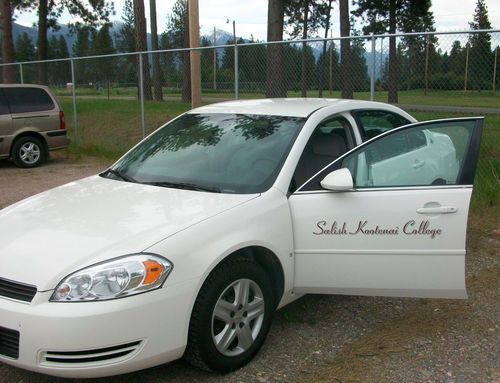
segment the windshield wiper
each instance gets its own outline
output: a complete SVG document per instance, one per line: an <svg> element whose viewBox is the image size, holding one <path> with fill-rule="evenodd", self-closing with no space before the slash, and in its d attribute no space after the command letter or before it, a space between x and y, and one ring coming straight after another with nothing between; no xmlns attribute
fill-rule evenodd
<svg viewBox="0 0 500 383"><path fill-rule="evenodd" d="M112 175L119 178L124 181L134 183L138 183L138 181L122 172L113 169L109 169L99 175L107 178L107 175L111 174Z"/></svg>
<svg viewBox="0 0 500 383"><path fill-rule="evenodd" d="M217 193L221 193L221 189L216 187L204 186L191 183L175 182L143 182L144 184L163 187L172 188L176 188L189 190L202 191Z"/></svg>

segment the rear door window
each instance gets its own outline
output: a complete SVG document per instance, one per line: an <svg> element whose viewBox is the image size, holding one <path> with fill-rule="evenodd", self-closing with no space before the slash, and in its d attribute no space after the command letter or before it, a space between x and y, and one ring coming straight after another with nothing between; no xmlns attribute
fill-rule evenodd
<svg viewBox="0 0 500 383"><path fill-rule="evenodd" d="M55 105L51 98L44 89L37 88L21 87L19 88L4 88L4 91L10 106L11 112L12 114L19 113L45 111L54 109Z"/></svg>
<svg viewBox="0 0 500 383"><path fill-rule="evenodd" d="M1 88L0 90L0 115L10 114L8 113L10 113L7 101L3 92Z"/></svg>
<svg viewBox="0 0 500 383"><path fill-rule="evenodd" d="M363 139L365 141L379 135L380 134L397 127L409 124L411 122L403 117L395 113L381 110L358 110L353 112L352 112L360 128Z"/></svg>

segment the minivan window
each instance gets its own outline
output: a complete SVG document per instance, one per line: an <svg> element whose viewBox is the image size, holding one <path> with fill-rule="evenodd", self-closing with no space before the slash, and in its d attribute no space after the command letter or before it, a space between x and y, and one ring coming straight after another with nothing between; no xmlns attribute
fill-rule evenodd
<svg viewBox="0 0 500 383"><path fill-rule="evenodd" d="M45 90L38 88L20 87L18 88L4 88L5 94L10 105L10 109L12 114L18 113L33 112L51 110L55 107L51 98Z"/></svg>
<svg viewBox="0 0 500 383"><path fill-rule="evenodd" d="M10 114L8 113L10 113L8 105L4 94L0 88L0 115Z"/></svg>

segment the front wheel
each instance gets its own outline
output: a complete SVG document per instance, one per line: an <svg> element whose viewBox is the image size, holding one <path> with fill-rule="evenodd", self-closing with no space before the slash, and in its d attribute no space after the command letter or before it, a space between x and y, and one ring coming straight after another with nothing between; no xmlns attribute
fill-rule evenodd
<svg viewBox="0 0 500 383"><path fill-rule="evenodd" d="M271 283L267 274L257 263L247 259L235 259L225 262L214 270L207 279L201 289L196 301L191 318L188 342L185 357L190 363L202 369L220 372L228 372L243 366L251 360L261 347L269 329L275 305Z"/></svg>
<svg viewBox="0 0 500 383"><path fill-rule="evenodd" d="M22 137L15 141L12 151L13 160L15 164L19 167L28 168L36 167L40 165L45 159L47 155L47 152L44 145L39 139L34 137L26 136L27 137Z"/></svg>

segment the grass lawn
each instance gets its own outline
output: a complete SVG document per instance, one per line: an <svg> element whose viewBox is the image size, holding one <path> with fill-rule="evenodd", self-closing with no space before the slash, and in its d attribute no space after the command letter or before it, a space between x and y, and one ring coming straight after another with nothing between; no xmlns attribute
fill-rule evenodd
<svg viewBox="0 0 500 383"><path fill-rule="evenodd" d="M423 90L411 90L407 91L398 91L399 104L435 105L448 106L483 107L496 108L500 108L500 91L494 93L491 91L471 91L465 92L456 90L454 91L438 91L432 90L426 95ZM224 91L202 90L202 96L207 102L211 99L234 99L234 93L232 90ZM108 94L105 88L98 90L91 88L77 88L77 96L96 97L107 100ZM137 97L137 88L133 87L126 88L114 88L110 89L110 98L129 97ZM240 91L240 98L247 99L264 98L265 94L261 92L250 92ZM179 89L164 88L164 96L170 99L180 99L180 93ZM375 101L387 102L387 91L375 91ZM369 100L370 96L370 92L355 92L354 99ZM330 95L329 91L323 91L323 97L340 98L340 91L333 91ZM56 89L56 94L65 98L70 96L70 92L64 89ZM301 97L300 91L288 91L288 97ZM317 90L307 92L308 97L318 97L319 95Z"/></svg>
<svg viewBox="0 0 500 383"><path fill-rule="evenodd" d="M136 100L110 99L79 99L77 104L78 124L78 145L74 136L72 105L71 99L63 98L61 102L66 114L66 120L72 142L70 150L74 153L104 157L110 159L116 159L141 139L140 103ZM487 208L495 206L495 211L499 214L500 174L500 115L486 115L479 163L476 175L473 203L474 208ZM145 133L148 134L174 117L191 108L190 104L176 101L166 102L149 102L145 104ZM412 112L419 121L464 116L471 115L466 114L443 112Z"/></svg>

